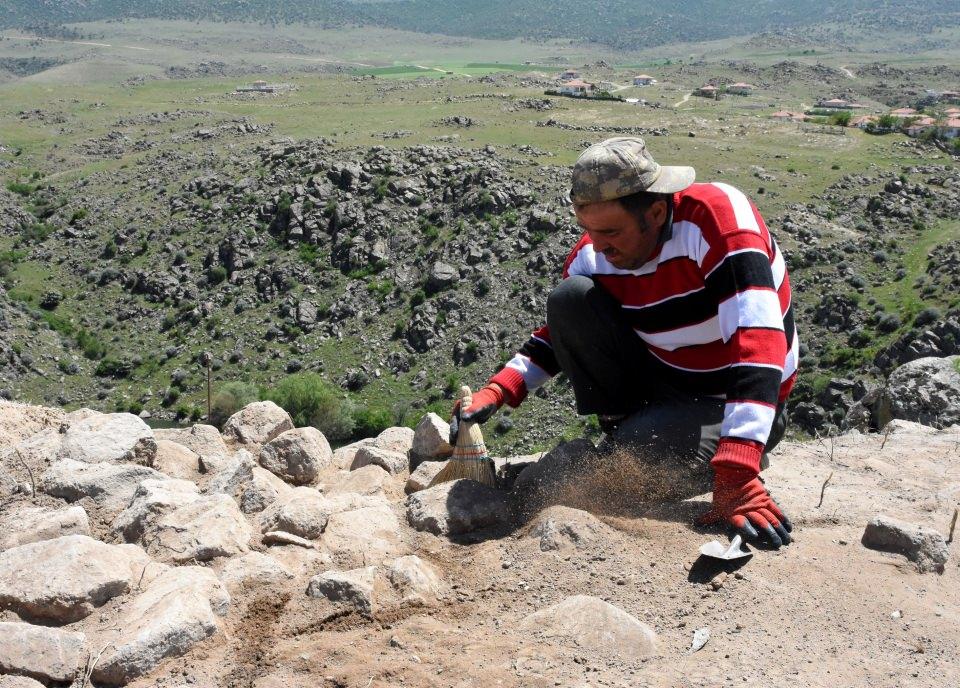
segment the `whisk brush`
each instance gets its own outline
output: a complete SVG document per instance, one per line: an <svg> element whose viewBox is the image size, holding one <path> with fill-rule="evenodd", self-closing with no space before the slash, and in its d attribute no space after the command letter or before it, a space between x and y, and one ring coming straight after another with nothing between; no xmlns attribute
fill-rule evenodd
<svg viewBox="0 0 960 688"><path fill-rule="evenodd" d="M470 479L492 487L497 485L495 465L487 452L479 424L461 420L452 457L447 464L430 483L431 487L437 484L462 479ZM472 391L465 386L460 389L461 398L460 409L467 409L472 403Z"/></svg>

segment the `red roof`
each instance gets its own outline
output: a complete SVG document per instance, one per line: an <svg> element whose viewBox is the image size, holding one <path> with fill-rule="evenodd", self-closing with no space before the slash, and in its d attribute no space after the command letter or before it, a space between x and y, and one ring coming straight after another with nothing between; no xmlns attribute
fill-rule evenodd
<svg viewBox="0 0 960 688"><path fill-rule="evenodd" d="M560 86L581 87L593 88L594 84L592 83L586 82L579 79L574 79L574 80L563 82Z"/></svg>
<svg viewBox="0 0 960 688"><path fill-rule="evenodd" d="M731 88L744 88L753 89L754 87L753 85L746 83L742 82L738 82L733 84L732 84L728 87Z"/></svg>
<svg viewBox="0 0 960 688"><path fill-rule="evenodd" d="M960 118L952 118L945 121L945 126L949 128L960 128Z"/></svg>

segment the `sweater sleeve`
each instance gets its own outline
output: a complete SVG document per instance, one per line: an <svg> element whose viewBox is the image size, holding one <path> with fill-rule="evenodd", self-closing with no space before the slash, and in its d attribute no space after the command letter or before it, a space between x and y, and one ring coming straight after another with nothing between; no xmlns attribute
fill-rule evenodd
<svg viewBox="0 0 960 688"><path fill-rule="evenodd" d="M706 287L717 300L721 335L729 353L729 374L720 443L711 464L715 467L746 469L759 474L761 454L769 436L776 411L787 349L782 308L771 267L773 253L766 232L749 229L723 233L712 245L703 263Z"/></svg>

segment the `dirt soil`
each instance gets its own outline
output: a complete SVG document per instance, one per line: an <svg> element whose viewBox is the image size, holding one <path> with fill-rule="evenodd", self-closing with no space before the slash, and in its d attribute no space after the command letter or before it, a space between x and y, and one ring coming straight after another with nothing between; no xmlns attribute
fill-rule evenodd
<svg viewBox="0 0 960 688"><path fill-rule="evenodd" d="M784 443L774 454L766 483L796 525L796 543L779 551L759 551L742 566L712 566L697 559L699 545L717 535L695 529L690 521L705 508L709 495L682 502L639 504L631 513L622 494L592 506L593 513L553 505L514 531L463 545L428 534L412 534L414 552L440 569L454 589L454 602L431 610L412 610L373 620L331 609L328 603L304 595L308 576L235 596L226 635L216 635L184 658L170 660L131 686L208 686L274 688L300 686L335 686L344 688L510 686L941 686L960 685L960 567L955 544L944 574L920 574L905 557L868 550L859 543L866 522L880 512L946 533L953 510L960 502L960 427L940 432L905 423L889 436L855 434L815 443ZM658 655L637 663L518 630L522 618L577 593L602 597L651 626L659 636ZM543 550L536 526L547 517L560 527L559 548ZM695 629L710 627L710 639L700 651L689 652Z"/></svg>

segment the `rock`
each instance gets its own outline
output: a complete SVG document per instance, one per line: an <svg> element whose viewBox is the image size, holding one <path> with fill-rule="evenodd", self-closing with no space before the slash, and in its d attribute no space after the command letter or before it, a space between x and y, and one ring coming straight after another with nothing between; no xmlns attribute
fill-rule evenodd
<svg viewBox="0 0 960 688"><path fill-rule="evenodd" d="M112 598L125 593L134 585L150 560L139 547L127 545L109 545L83 535L71 535L14 547L0 553L0 608L9 608L25 619L61 624L74 622L85 617Z"/></svg>
<svg viewBox="0 0 960 688"><path fill-rule="evenodd" d="M253 470L255 462L251 453L242 448L219 464L212 478L207 481L203 488L204 493L223 494L239 499L246 489L253 481Z"/></svg>
<svg viewBox="0 0 960 688"><path fill-rule="evenodd" d="M517 477L514 484L514 490L532 493L551 489L553 485L567 481L575 474L586 458L595 451L594 444L585 438L579 438L568 442L562 442L538 461L527 466Z"/></svg>
<svg viewBox="0 0 960 688"><path fill-rule="evenodd" d="M152 582L142 594L136 598L124 609L114 625L118 632L96 666L92 676L95 682L110 685L122 685L149 672L165 658L183 656L193 645L218 632L217 617L227 614L231 597L212 571L197 566L183 566L169 569Z"/></svg>
<svg viewBox="0 0 960 688"><path fill-rule="evenodd" d="M291 490L290 486L272 473L255 465L252 469L252 480L246 487L240 501L241 510L247 514L261 512L282 496L290 494Z"/></svg>
<svg viewBox="0 0 960 688"><path fill-rule="evenodd" d="M353 607L363 614L369 615L373 613L374 601L374 588L377 572L377 567L373 566L343 571L327 571L317 575L310 579L306 593L310 597L327 599L333 602L340 602L345 603Z"/></svg>
<svg viewBox="0 0 960 688"><path fill-rule="evenodd" d="M411 474L406 483L405 490L407 494L411 494L427 488L435 477L447 465L448 461L422 461Z"/></svg>
<svg viewBox="0 0 960 688"><path fill-rule="evenodd" d="M458 480L437 485L410 495L407 500L407 517L409 524L417 530L446 535L462 534L484 528L506 525L510 520L510 512L504 493L471 480Z"/></svg>
<svg viewBox="0 0 960 688"><path fill-rule="evenodd" d="M332 464L332 452L328 441L320 431L312 427L302 427L284 432L266 444L260 454L260 465L284 480L296 485L305 485L314 482L321 471Z"/></svg>
<svg viewBox="0 0 960 688"><path fill-rule="evenodd" d="M537 523L531 530L531 537L538 538L541 551L551 551L566 550L581 547L595 539L599 531L603 528L603 524L593 515L584 511L563 506L551 506L539 515Z"/></svg>
<svg viewBox="0 0 960 688"><path fill-rule="evenodd" d="M407 471L409 462L406 454L391 450L383 449L377 446L366 446L358 450L351 466L351 471L370 465L376 465L393 475L401 474Z"/></svg>
<svg viewBox="0 0 960 688"><path fill-rule="evenodd" d="M0 688L44 688L44 684L25 676L0 675Z"/></svg>
<svg viewBox="0 0 960 688"><path fill-rule="evenodd" d="M411 450L411 456L417 461L425 461L450 456L453 451L453 446L449 444L449 424L436 414L432 412L425 415L415 427Z"/></svg>
<svg viewBox="0 0 960 688"><path fill-rule="evenodd" d="M692 654L703 648L709 640L711 636L709 627L703 627L695 630L688 653Z"/></svg>
<svg viewBox="0 0 960 688"><path fill-rule="evenodd" d="M90 535L89 523L86 511L80 506L56 510L28 507L11 514L0 520L0 551L27 544L74 534Z"/></svg>
<svg viewBox="0 0 960 688"><path fill-rule="evenodd" d="M294 575L289 569L271 556L257 552L249 552L243 555L227 559L219 573L219 578L228 588L230 592L264 586L293 579Z"/></svg>
<svg viewBox="0 0 960 688"><path fill-rule="evenodd" d="M157 440L166 440L174 442L187 448L199 455L218 456L228 455L229 450L220 433L214 426L199 424L187 428L181 429L158 429L154 431Z"/></svg>
<svg viewBox="0 0 960 688"><path fill-rule="evenodd" d="M946 561L950 554L944 538L940 533L934 530L917 526L881 515L878 515L867 524L861 540L865 547L876 550L901 554L917 564L918 570L922 573L933 571L943 574Z"/></svg>
<svg viewBox="0 0 960 688"><path fill-rule="evenodd" d="M127 413L113 413L111 414L97 414L71 423L62 435L58 458L66 458L87 463L114 462L132 462L149 466L153 464L157 449L154 433L139 416Z"/></svg>
<svg viewBox="0 0 960 688"><path fill-rule="evenodd" d="M400 598L401 606L431 606L435 605L445 598L448 593L448 587L442 580L438 571L415 555L409 555L395 559L387 568L386 575L392 586Z"/></svg>
<svg viewBox="0 0 960 688"><path fill-rule="evenodd" d="M224 437L246 444L264 445L286 431L294 428L294 424L288 413L272 401L263 401L250 404L228 418L224 426L223 433Z"/></svg>
<svg viewBox="0 0 960 688"><path fill-rule="evenodd" d="M269 531L263 534L262 539L263 544L267 546L282 546L291 545L310 549L314 549L314 543L310 540L282 531Z"/></svg>
<svg viewBox="0 0 960 688"><path fill-rule="evenodd" d="M615 656L621 660L633 661L654 655L657 647L656 636L653 630L626 612L598 598L584 595L575 595L559 603L529 615L520 624L521 629L548 638L564 638L574 642L578 647Z"/></svg>
<svg viewBox="0 0 960 688"><path fill-rule="evenodd" d="M384 450L400 453L406 455L411 449L414 437L414 430L406 427L398 427L385 428L374 440L374 445Z"/></svg>
<svg viewBox="0 0 960 688"><path fill-rule="evenodd" d="M157 450L153 465L155 469L170 477L180 479L196 480L199 472L199 455L185 446L173 441L157 439Z"/></svg>
<svg viewBox="0 0 960 688"><path fill-rule="evenodd" d="M41 486L43 492L70 502L89 497L99 506L110 512L122 510L131 500L139 484L146 479L164 479L163 474L151 468L132 464L115 465L106 463L88 464L68 459L63 459L53 464L43 475Z"/></svg>
<svg viewBox="0 0 960 688"><path fill-rule="evenodd" d="M84 668L87 656L84 650L85 638L83 633L67 631L24 623L10 622L0 622L0 671L25 675L45 681L72 682L75 676Z"/></svg>
<svg viewBox="0 0 960 688"><path fill-rule="evenodd" d="M389 504L385 503L336 512L330 515L323 536L322 542L339 566L347 567L358 566L371 562L379 563L386 559L403 553L403 547L400 536L400 525Z"/></svg>
<svg viewBox="0 0 960 688"><path fill-rule="evenodd" d="M326 527L332 507L327 499L315 489L304 487L298 487L266 509L261 516L261 532L280 530L311 540L319 537Z"/></svg>
<svg viewBox="0 0 960 688"><path fill-rule="evenodd" d="M380 495L384 493L384 488L391 482L390 474L378 465L371 464L345 474L344 478L330 487L326 492L331 495L350 493L366 495Z"/></svg>
<svg viewBox="0 0 960 688"><path fill-rule="evenodd" d="M349 470L359 449L367 446L371 446L375 443L375 438L365 438L361 440L339 448L333 452L332 465L339 470Z"/></svg>
<svg viewBox="0 0 960 688"><path fill-rule="evenodd" d="M451 286L460 279L460 274L457 268L447 263L438 261L432 265L428 274L426 286L428 293L436 293Z"/></svg>
<svg viewBox="0 0 960 688"><path fill-rule="evenodd" d="M890 409L894 418L913 421L939 428L943 428L960 422L960 355L941 358L928 357L918 359L905 364L894 370L887 381L886 394L890 401Z"/></svg>
<svg viewBox="0 0 960 688"><path fill-rule="evenodd" d="M251 535L250 528L234 500L223 494L200 495L197 486L189 481L172 480L146 480L139 486L129 507L118 516L113 525L114 531L121 534L129 542L141 542L149 554L161 560L179 563L190 561L201 561L246 552Z"/></svg>

